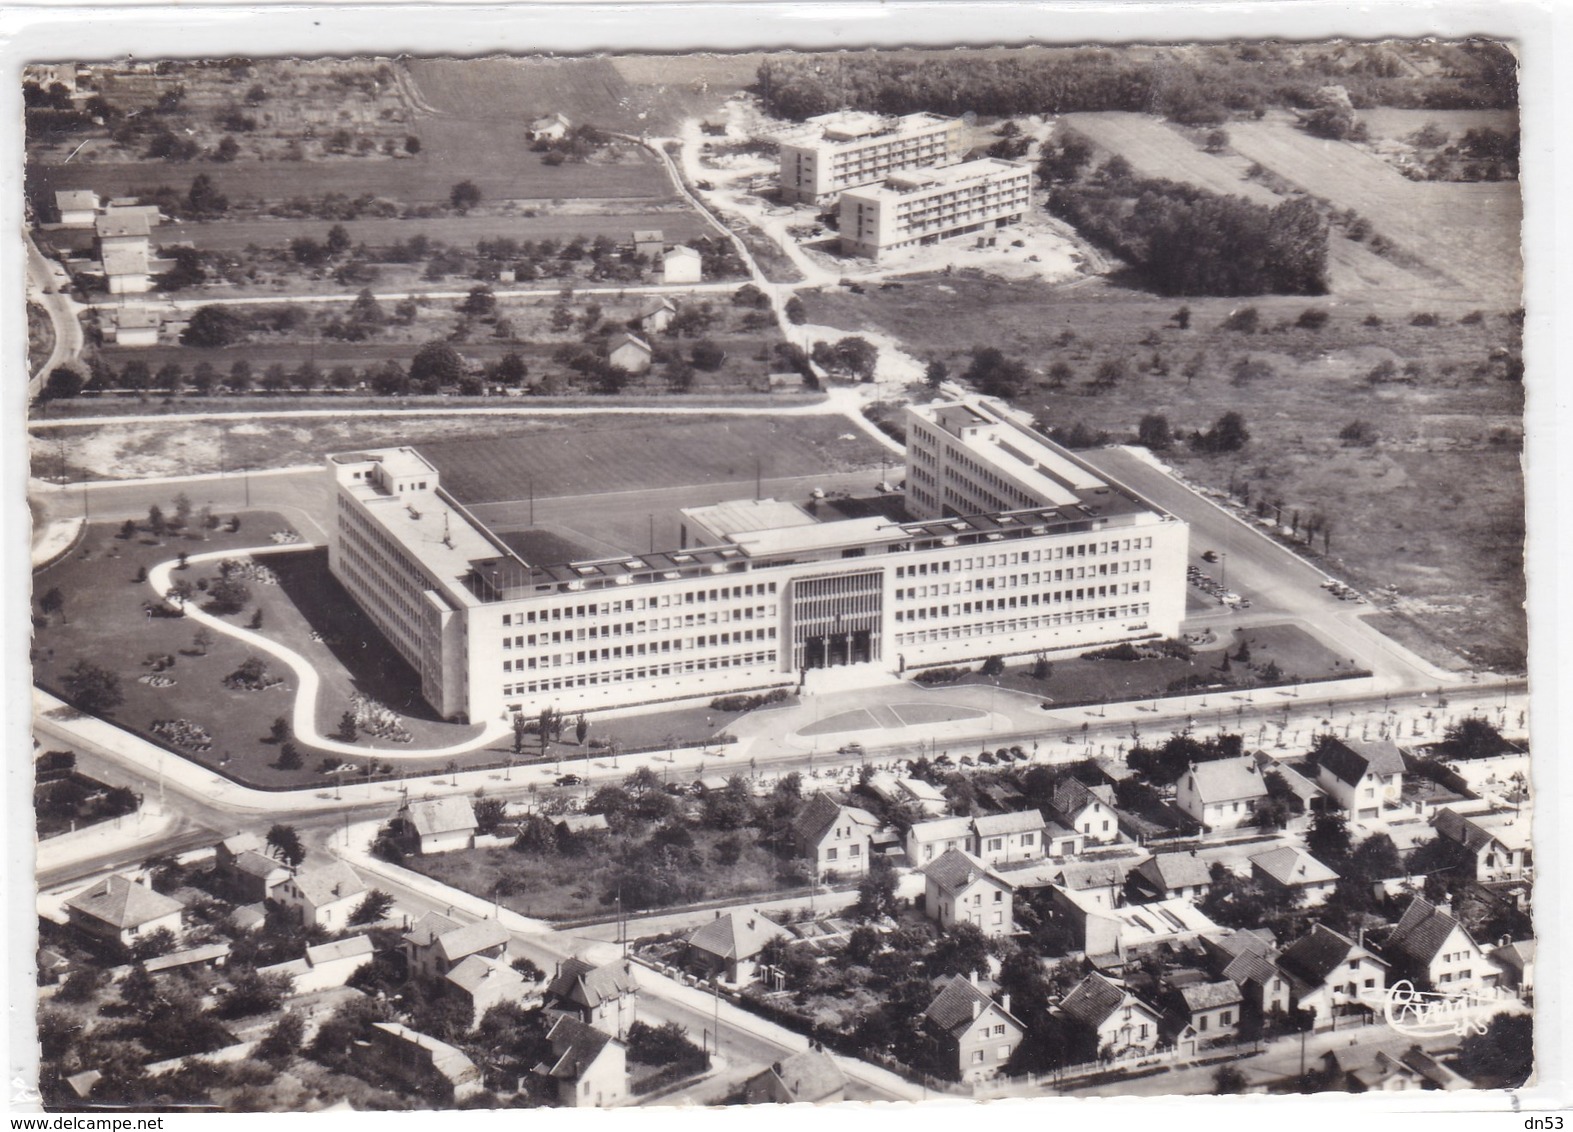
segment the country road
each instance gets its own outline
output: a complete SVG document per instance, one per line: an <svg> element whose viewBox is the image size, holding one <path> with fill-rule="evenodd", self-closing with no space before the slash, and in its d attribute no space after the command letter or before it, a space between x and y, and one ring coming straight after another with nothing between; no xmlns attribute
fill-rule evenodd
<svg viewBox="0 0 1573 1132"><path fill-rule="evenodd" d="M36 396L48 374L57 367L75 361L84 346L84 335L79 321L77 304L62 289L68 281L64 271L58 264L43 256L28 232L26 239L27 289L28 300L45 309L53 325L55 341L50 355L29 380L29 398Z"/></svg>

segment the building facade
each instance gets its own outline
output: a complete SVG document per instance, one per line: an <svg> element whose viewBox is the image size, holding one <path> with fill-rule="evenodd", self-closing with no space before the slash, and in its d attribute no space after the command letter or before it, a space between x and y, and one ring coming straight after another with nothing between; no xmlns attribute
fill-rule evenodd
<svg viewBox="0 0 1573 1132"><path fill-rule="evenodd" d="M1187 527L1087 465L982 399L909 409L908 521L873 516L821 522L794 504L751 502L685 510L683 548L565 564L532 564L521 559L440 486L438 469L410 447L330 456L326 465L337 500L328 556L332 573L418 674L425 699L444 716L475 721L517 712L598 710L794 684L810 668L861 664L897 674L916 667L1176 635L1183 615Z"/></svg>
<svg viewBox="0 0 1573 1132"><path fill-rule="evenodd" d="M807 119L811 137L781 143L779 151L779 187L783 201L824 205L843 190L879 182L891 172L905 169L952 165L961 160L964 150L963 123L958 119L919 112L895 118L864 112L843 111Z"/></svg>
<svg viewBox="0 0 1573 1132"><path fill-rule="evenodd" d="M959 165L891 173L881 184L846 190L840 197L838 228L842 253L876 260L890 252L972 234L983 236L1020 221L1031 207L1032 174L1028 165L997 158L984 158Z"/></svg>

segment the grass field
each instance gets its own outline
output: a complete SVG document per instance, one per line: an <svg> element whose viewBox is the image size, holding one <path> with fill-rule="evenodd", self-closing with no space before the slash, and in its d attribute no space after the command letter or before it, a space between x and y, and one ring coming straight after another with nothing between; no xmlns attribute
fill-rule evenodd
<svg viewBox="0 0 1573 1132"><path fill-rule="evenodd" d="M1451 280L1459 293L1493 305L1517 306L1522 302L1521 243L1522 200L1518 182L1464 184L1409 181L1383 160L1353 145L1313 138L1279 118L1232 124L1229 128L1232 149L1338 207L1352 207L1370 220L1374 229Z"/></svg>
<svg viewBox="0 0 1573 1132"><path fill-rule="evenodd" d="M28 335L28 368L30 373L36 371L41 364L48 359L54 347L55 337L53 323L43 308L36 303L28 302L26 308Z"/></svg>
<svg viewBox="0 0 1573 1132"><path fill-rule="evenodd" d="M1062 428L1081 422L1129 441L1142 414L1161 412L1180 433L1207 428L1225 411L1242 411L1253 440L1238 456L1201 457L1181 448L1165 456L1198 481L1219 488L1244 480L1254 493L1308 514L1317 508L1335 518L1329 566L1370 594L1379 585L1396 584L1402 593L1394 605L1453 647L1521 654L1526 637L1523 572L1522 388L1489 359L1493 349L1518 349L1518 328L1499 312L1467 324L1468 304L1436 302L1440 326L1411 326L1403 296L1384 308L1382 325L1363 324L1371 305L1312 299L1188 300L1192 329L1181 332L1169 320L1180 304L1100 284L1058 288L952 276L909 281L901 293L805 292L809 321L853 331L867 328L895 335L916 358L944 360L956 374L965 371L972 344L994 345L1042 374L1059 361L1074 373L1062 390L1041 386L1018 402ZM1418 367L1415 385L1372 385L1364 375L1383 361ZM1219 328L1229 311L1245 304L1260 310L1265 331L1248 336ZM1125 359L1129 375L1101 393L1090 384L1097 366L1110 359ZM1345 445L1337 434L1352 422L1366 422L1379 434L1372 447ZM1330 321L1319 332L1290 326L1306 308L1326 308ZM1266 367L1261 375L1238 385L1234 367L1244 359ZM1151 370L1154 354L1168 373Z"/></svg>

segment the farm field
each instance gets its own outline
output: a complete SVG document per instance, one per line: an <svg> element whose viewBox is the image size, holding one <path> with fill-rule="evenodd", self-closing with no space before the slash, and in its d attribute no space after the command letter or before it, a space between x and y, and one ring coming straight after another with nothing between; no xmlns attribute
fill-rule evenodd
<svg viewBox="0 0 1573 1132"><path fill-rule="evenodd" d="M1231 148L1311 193L1366 216L1377 231L1451 280L1455 292L1492 304L1512 307L1522 304L1521 245L1522 201L1518 182L1476 183L1410 182L1383 160L1353 145L1315 138L1296 130L1286 120L1271 119L1230 124Z"/></svg>
<svg viewBox="0 0 1573 1132"><path fill-rule="evenodd" d="M1404 297L1381 311L1380 325L1365 325L1369 305L1350 309L1329 298L1190 299L1191 329L1181 332L1170 319L1181 303L1096 284L1059 288L953 276L908 279L902 293L804 292L810 323L892 334L919 360L938 359L961 375L974 342L995 346L1043 376L1058 361L1072 371L1060 390L1041 383L1017 401L1054 427L1106 430L1114 441L1129 442L1144 413L1163 413L1177 435L1208 428L1223 412L1242 411L1253 440L1239 455L1203 457L1179 447L1162 457L1208 487L1248 486L1253 498L1278 499L1307 515L1318 509L1335 522L1326 565L1370 595L1378 586L1397 585L1393 609L1419 619L1448 646L1506 658L1521 657L1526 637L1523 571L1522 390L1491 357L1493 349L1518 350L1518 329L1500 310L1475 317L1463 304L1435 305L1439 326L1411 326ZM1248 335L1220 328L1230 311L1248 304L1259 310L1264 330ZM1382 363L1415 367L1415 384L1374 384L1365 376ZM1102 393L1090 384L1097 367L1110 358L1127 360L1126 376ZM1369 446L1341 440L1338 433L1355 421L1367 423L1377 434ZM1326 309L1330 320L1320 331L1293 327L1301 311Z"/></svg>
<svg viewBox="0 0 1573 1132"><path fill-rule="evenodd" d="M1391 107L1371 107L1358 111L1359 119L1366 127L1372 141L1403 140L1431 122L1449 134L1455 143L1469 129L1488 128L1506 133L1519 128L1519 117L1515 111L1502 109L1450 110L1407 109Z"/></svg>

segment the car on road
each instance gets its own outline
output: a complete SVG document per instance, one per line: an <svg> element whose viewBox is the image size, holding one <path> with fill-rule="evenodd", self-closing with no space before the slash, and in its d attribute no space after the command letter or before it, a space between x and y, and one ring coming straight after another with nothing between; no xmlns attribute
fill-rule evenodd
<svg viewBox="0 0 1573 1132"><path fill-rule="evenodd" d="M881 480L876 486L876 491L882 494L894 493L897 489L887 481Z"/></svg>
<svg viewBox="0 0 1573 1132"><path fill-rule="evenodd" d="M960 759L960 765L966 767L970 767L975 765L975 762L971 756L963 755Z"/></svg>
<svg viewBox="0 0 1573 1132"><path fill-rule="evenodd" d="M582 785L585 781L581 776L569 773L561 776L556 779L556 785L562 787L569 787Z"/></svg>
<svg viewBox="0 0 1573 1132"><path fill-rule="evenodd" d="M1207 550L1200 556L1205 562L1212 563L1218 561L1219 556L1217 552L1213 550Z"/></svg>
<svg viewBox="0 0 1573 1132"><path fill-rule="evenodd" d="M844 755L860 755L864 754L864 749L861 743L856 742L852 742L844 745L838 749L838 753Z"/></svg>
<svg viewBox="0 0 1573 1132"><path fill-rule="evenodd" d="M810 499L821 500L826 498L826 494L823 488L819 487L814 487L810 493Z"/></svg>
<svg viewBox="0 0 1573 1132"><path fill-rule="evenodd" d="M998 764L998 760L992 752L984 751L978 755L978 762L983 765L993 766Z"/></svg>

